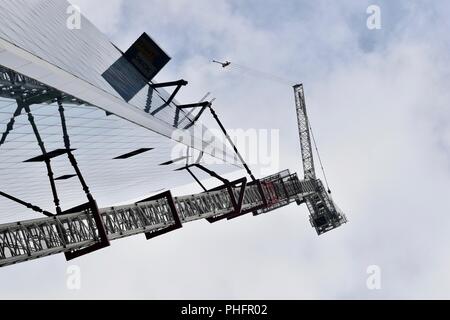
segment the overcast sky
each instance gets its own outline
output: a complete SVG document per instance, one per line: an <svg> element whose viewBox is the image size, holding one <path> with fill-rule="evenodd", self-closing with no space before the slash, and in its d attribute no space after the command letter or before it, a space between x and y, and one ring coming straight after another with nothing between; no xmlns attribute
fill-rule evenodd
<svg viewBox="0 0 450 320"><path fill-rule="evenodd" d="M191 82L180 96L182 101L199 100L208 90L217 98L216 107L228 128L280 129L280 168L302 172L292 88L236 68L227 71L209 62L213 57L304 83L308 109L336 202L345 211L350 223L319 238L309 224L307 207L293 205L260 217L247 216L232 221L211 225L203 221L188 224L181 230L150 241L138 236L114 242L111 247L68 264L61 255L0 269L0 298L135 298L139 299L240 298L296 299L335 298L450 298L450 231L450 152L449 27L450 5L445 1L310 1L280 1L182 0L96 0L73 0L87 17L124 50L145 30L172 56L172 61L158 77L160 81L183 78ZM381 7L381 30L368 30L366 23L368 6L373 4ZM81 290L68 290L66 269L71 264L81 267ZM381 271L381 290L369 290L366 285L367 267L377 264ZM183 188L176 192L189 193L191 188Z"/></svg>

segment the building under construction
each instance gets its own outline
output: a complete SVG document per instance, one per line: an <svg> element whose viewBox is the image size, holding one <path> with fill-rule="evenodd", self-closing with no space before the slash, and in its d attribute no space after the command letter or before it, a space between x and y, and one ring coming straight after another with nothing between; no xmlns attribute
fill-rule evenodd
<svg viewBox="0 0 450 320"><path fill-rule="evenodd" d="M310 213L310 222L319 235L338 227L346 222L346 217L334 203L321 180L316 175L310 129L302 84L293 87L295 110L297 114L303 177L286 170L268 177L255 177L229 136L211 101L181 103L176 98L180 90L187 90L188 81L178 80L162 83L154 80L159 71L170 61L170 57L145 33L126 51L122 52L81 15L81 29L67 28L67 2L59 0L13 0L0 1L0 266L6 266L63 252L68 260L90 253L110 245L112 240L140 234L150 239L180 228L187 222L204 219L212 223L237 218L245 214L262 215L293 203L306 204ZM213 116L223 135L223 143L212 144L197 133L208 131L201 121L204 116ZM178 197L171 196L170 188L192 182L197 182L204 192ZM224 179L223 174L236 168L232 163L235 158L239 159L239 166L247 174L234 182ZM182 145L187 150L182 157L173 158L170 151L177 145ZM131 194L143 198L127 205L111 207L113 203L126 202ZM216 187L208 190L201 181L213 177L217 182ZM208 165L207 157L220 158L224 165Z"/></svg>

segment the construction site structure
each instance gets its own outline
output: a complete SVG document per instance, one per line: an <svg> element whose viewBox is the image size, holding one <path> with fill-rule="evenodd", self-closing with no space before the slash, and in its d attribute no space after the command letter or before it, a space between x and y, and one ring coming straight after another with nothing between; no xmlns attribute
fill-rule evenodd
<svg viewBox="0 0 450 320"><path fill-rule="evenodd" d="M38 219L0 225L0 266L5 266L64 252L68 260L81 256L109 245L110 241L142 233L149 239L180 228L185 223L201 219L205 219L212 223L225 219L233 219L248 213L257 216L277 209L295 202L299 205L305 202L309 210L311 224L319 235L336 228L347 222L345 215L338 209L325 189L321 180L316 177L311 139L310 128L306 108L303 85L296 85L294 89L304 175L302 179L286 170L271 176L249 182L244 178L231 182L217 176L198 164L193 164L219 178L224 183L220 187L197 194L178 197L173 197L170 191L143 200L129 205L98 209L92 196L88 203L64 212ZM11 72L1 78L4 85L8 82L16 97L22 97L30 92L31 88L39 88L40 84L25 77ZM22 109L29 110L32 103L48 99L55 99L55 92L48 92L51 96L40 95L39 101L34 100L32 96L28 99L20 99ZM63 103L74 103L74 99L70 99L63 94L56 92L63 113ZM76 162L70 151L68 134L65 130L67 153L76 171ZM23 204L34 209L31 204ZM4 90L3 94L12 94ZM17 199L10 199L14 201L21 201Z"/></svg>

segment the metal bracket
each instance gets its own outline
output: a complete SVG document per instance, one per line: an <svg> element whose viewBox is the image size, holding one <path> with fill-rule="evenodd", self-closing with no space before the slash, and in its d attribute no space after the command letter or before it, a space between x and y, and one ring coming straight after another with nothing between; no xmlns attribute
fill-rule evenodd
<svg viewBox="0 0 450 320"><path fill-rule="evenodd" d="M189 83L188 82L182 79L180 80L175 81L160 83L154 83L150 84L151 87L155 89L158 88L176 86L185 86Z"/></svg>
<svg viewBox="0 0 450 320"><path fill-rule="evenodd" d="M170 82L157 84L151 85L153 89L157 88L162 87L176 86L176 88L173 92L169 98L165 103L165 105L169 105L173 101L175 97L178 93L182 86L186 86L188 83L188 82L184 80L180 80L178 81Z"/></svg>
<svg viewBox="0 0 450 320"><path fill-rule="evenodd" d="M208 107L202 107L198 114L194 117L194 120L193 118L190 124L186 125L184 129L186 130L190 128L199 120L201 116L207 108Z"/></svg>
<svg viewBox="0 0 450 320"><path fill-rule="evenodd" d="M256 184L259 192L263 201L261 205L248 210L241 210L240 214L235 214L231 215L226 219L230 220L242 216L248 213L252 212L254 216L257 215L257 211L259 210L267 207L267 202L262 186L260 179L255 181L252 181L246 185L249 187L255 184Z"/></svg>
<svg viewBox="0 0 450 320"><path fill-rule="evenodd" d="M171 95L167 101L165 101L163 105L159 107L150 114L154 115L156 114L160 111L171 104L175 98L182 86L187 86L188 82L182 79L182 80L175 81L162 83L152 84L149 85L150 89L155 89L159 88L166 87L176 86L176 88ZM150 112L151 102L150 91L149 93L149 97L150 101L147 102L147 107L145 111L149 113Z"/></svg>
<svg viewBox="0 0 450 320"><path fill-rule="evenodd" d="M145 233L146 239L149 240L156 237L170 232L178 229L182 228L182 223L179 217L175 204L174 200L170 191L167 191L162 193L142 200L136 203L141 203L151 201L160 200L165 198L170 209L173 217L174 223L167 227L156 231Z"/></svg>
<svg viewBox="0 0 450 320"><path fill-rule="evenodd" d="M212 102L205 102L182 105L178 106L179 109L194 108L202 107L202 109L195 119L194 119L193 123L195 123L206 108L210 108L209 109L213 117L216 121L225 137L228 141L236 155L239 159L244 167L247 173L253 181L257 181L251 170L240 153L233 141L230 137L226 129L220 120L216 112L212 107Z"/></svg>
<svg viewBox="0 0 450 320"><path fill-rule="evenodd" d="M202 187L205 192L210 191L215 191L227 188L234 210L234 211L228 214L217 217L207 218L206 220L211 223L213 223L225 219L229 220L250 212L250 211L246 211L242 212L242 206L244 198L246 186L247 186L247 178L242 178L234 181L230 181L222 177L215 172L198 163L186 166L177 170L187 170L191 174L198 184ZM210 176L215 178L222 182L223 184L213 189L207 190L195 175L190 169L192 167L196 167L209 174ZM241 187L238 198L237 200L233 190L234 186L235 187L241 183ZM264 199L261 187L260 192ZM260 182L256 181L251 183L252 184Z"/></svg>
<svg viewBox="0 0 450 320"><path fill-rule="evenodd" d="M69 261L109 246L110 244L103 221L99 212L97 204L94 199L87 203L73 208L63 212L62 215L66 214L83 211L84 210L91 210L95 224L96 224L99 240L100 241L88 247L74 251L66 252L64 253L67 261Z"/></svg>
<svg viewBox="0 0 450 320"><path fill-rule="evenodd" d="M233 205L234 211L228 214L223 215L216 217L207 218L206 220L211 223L214 223L224 219L230 220L246 213L242 213L242 206L244 198L246 186L247 186L247 178L246 177L230 182L223 185L215 188L209 191L213 191L220 190L226 188L230 196ZM238 199L237 200L233 191L233 187L235 187L241 183Z"/></svg>
<svg viewBox="0 0 450 320"><path fill-rule="evenodd" d="M215 178L220 181L224 184L228 184L230 180L225 179L215 172L198 163L194 163L180 168L175 170L177 171L186 170L193 175L193 176L197 183L199 183L202 188L205 191L207 191L205 187L200 183L198 178L193 173L189 168L196 167L205 172L212 177Z"/></svg>
<svg viewBox="0 0 450 320"><path fill-rule="evenodd" d="M205 102L201 102L190 104L178 105L177 107L180 109L196 108L199 107L206 108L211 106L211 103L208 101L203 101Z"/></svg>

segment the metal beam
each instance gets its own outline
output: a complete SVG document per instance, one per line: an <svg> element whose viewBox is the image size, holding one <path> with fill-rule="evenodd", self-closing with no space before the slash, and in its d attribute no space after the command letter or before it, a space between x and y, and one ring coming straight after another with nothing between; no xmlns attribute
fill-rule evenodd
<svg viewBox="0 0 450 320"><path fill-rule="evenodd" d="M168 87L175 86L185 86L189 83L185 80L182 79L180 80L168 82L158 83L154 83L150 84L151 87L155 89L158 88Z"/></svg>
<svg viewBox="0 0 450 320"><path fill-rule="evenodd" d="M203 101L205 102L201 102L190 104L186 104L176 106L180 109L196 108L199 107L208 107L212 104L208 101Z"/></svg>
<svg viewBox="0 0 450 320"><path fill-rule="evenodd" d="M56 214L61 214L62 211L60 207L60 202L54 178L54 174L51 165L51 160L47 155L47 151L43 140L40 134L32 113L31 112L30 105L23 101L18 99L17 102L18 105L23 105L24 108L28 116L29 123L31 124L33 131L45 162L48 176L52 192L54 204L55 204Z"/></svg>
<svg viewBox="0 0 450 320"><path fill-rule="evenodd" d="M42 208L39 207L30 203L24 201L11 195L4 192L0 191L0 196L1 196L19 204L28 208L36 212L44 214L45 216L52 217L54 216L54 214L42 209Z"/></svg>
<svg viewBox="0 0 450 320"><path fill-rule="evenodd" d="M82 174L77 161L72 152L70 138L68 131L67 126L62 98L58 97L57 101L59 114L60 114L61 125L64 143L69 161L71 164L87 197L89 209L91 210L96 227L97 228L100 241L94 245L80 250L65 252L65 256L68 261L78 257L109 246L110 244L106 233L106 229L100 216L99 210L96 202L90 191L90 190Z"/></svg>
<svg viewBox="0 0 450 320"><path fill-rule="evenodd" d="M209 109L213 117L216 121L220 128L222 132L231 146L232 146L233 150L243 165L246 171L253 181L257 181L251 170L240 153L218 116L214 109L212 107L212 103L207 101L203 102L197 103L177 106L181 109L192 108L196 108L200 107L202 108L200 112L194 120L193 123L195 123L206 108L210 108Z"/></svg>
<svg viewBox="0 0 450 320"><path fill-rule="evenodd" d="M118 207L99 209L100 215L105 226L108 239L110 241L138 234L157 235L168 228L173 227L177 223L174 217L179 217L179 221L183 224L195 220L228 216L234 213L236 209L229 192L225 189L197 194L179 197L172 197L174 206L170 205L168 197L160 197L147 201ZM87 208L86 209L53 217L0 225L0 266L5 266L55 254L80 250L94 246L100 242L99 231L95 222L93 212ZM260 207L265 203L257 184L250 184L245 187L245 193L242 197L242 205L241 210L248 212ZM284 183L293 190L293 194L288 198L281 198L277 200L292 202L299 197L305 196L301 189L301 181L293 179ZM242 186L233 187L234 194L239 194ZM275 180L274 185L280 182Z"/></svg>
<svg viewBox="0 0 450 320"><path fill-rule="evenodd" d="M306 108L303 85L302 84L294 86L295 100L297 115L298 129L300 137L300 142L304 175L305 179L316 179L315 167L314 166L313 153L311 144L310 127L308 116Z"/></svg>
<svg viewBox="0 0 450 320"><path fill-rule="evenodd" d="M234 143L228 134L227 130L225 128L212 107L209 107L210 111L214 118L218 124L224 135L232 147L235 153L236 154L243 165L248 175L251 177L252 181L256 181L256 179L251 170L247 164Z"/></svg>

